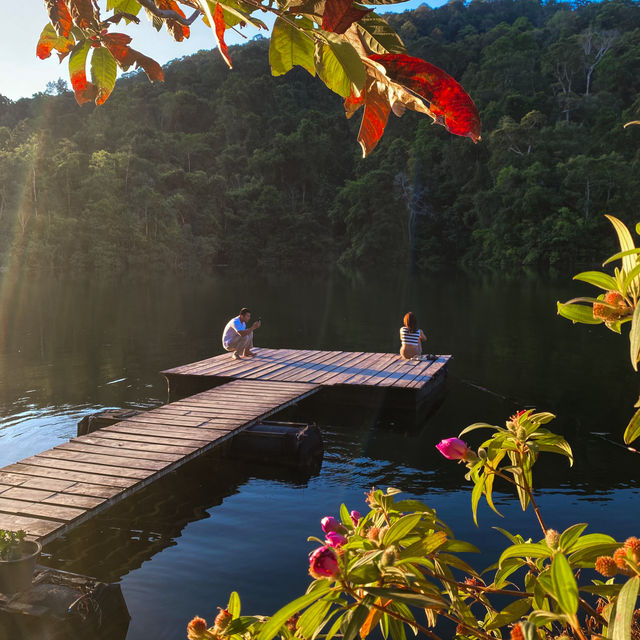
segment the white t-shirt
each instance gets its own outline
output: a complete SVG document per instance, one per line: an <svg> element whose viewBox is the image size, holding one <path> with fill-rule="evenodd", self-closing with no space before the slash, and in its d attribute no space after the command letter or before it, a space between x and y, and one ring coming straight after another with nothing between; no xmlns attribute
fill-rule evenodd
<svg viewBox="0 0 640 640"><path fill-rule="evenodd" d="M224 329L222 337L222 343L224 348L226 349L230 346L230 342L239 335L239 331L246 330L246 323L242 322L239 316L231 319L227 324Z"/></svg>

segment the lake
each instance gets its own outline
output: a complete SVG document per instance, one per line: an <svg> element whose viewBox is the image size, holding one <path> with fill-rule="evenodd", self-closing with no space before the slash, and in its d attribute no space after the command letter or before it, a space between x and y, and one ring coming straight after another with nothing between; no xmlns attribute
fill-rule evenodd
<svg viewBox="0 0 640 640"><path fill-rule="evenodd" d="M196 613L211 621L232 590L240 592L244 613L268 614L306 589L309 535L321 535L319 520L326 515L336 515L341 502L364 512L364 492L373 487L395 486L433 506L458 537L483 547L486 553L469 561L481 570L491 562L491 553L507 545L493 525L539 538L534 512L522 513L512 493L497 493L496 505L505 516L503 520L481 504L477 529L470 515L470 486L464 479L464 468L439 456L434 444L478 420L501 424L518 409L533 407L559 415L548 427L568 438L577 459L571 470L565 458L548 454L533 472L546 525L561 530L576 522L590 522L588 532L603 531L620 538L640 534L638 455L618 446L638 393L637 379L629 363L628 340L599 327L575 326L556 315L555 301L588 294L588 286L562 278L451 273L412 277L404 273L346 274L336 270L322 275L223 273L195 278L118 279L106 280L28 276L0 279L0 467L74 437L78 420L88 413L107 408L151 408L166 402L168 389L158 371L221 353L220 335L226 321L246 305L264 322L255 339L258 346L364 351L397 351L400 321L406 310L414 310L428 338L426 351L453 354L444 399L432 416L413 429L381 423L376 411L329 412L318 419L326 450L319 474L309 477L279 468L206 457L80 527L45 549L44 564L120 583L132 617L126 640L184 638L187 621Z"/></svg>

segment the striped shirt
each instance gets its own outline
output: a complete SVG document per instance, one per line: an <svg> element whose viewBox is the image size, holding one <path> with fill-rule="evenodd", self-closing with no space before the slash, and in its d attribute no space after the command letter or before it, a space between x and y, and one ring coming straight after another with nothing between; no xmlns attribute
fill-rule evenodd
<svg viewBox="0 0 640 640"><path fill-rule="evenodd" d="M412 345L420 345L420 328L413 332L404 326L400 328L400 338L403 345L407 344Z"/></svg>

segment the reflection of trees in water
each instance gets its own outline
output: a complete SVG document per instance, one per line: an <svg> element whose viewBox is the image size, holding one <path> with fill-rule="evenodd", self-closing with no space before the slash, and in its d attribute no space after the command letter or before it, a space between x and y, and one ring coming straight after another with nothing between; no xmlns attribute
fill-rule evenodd
<svg viewBox="0 0 640 640"><path fill-rule="evenodd" d="M241 486L252 478L277 481L293 485L305 486L310 477L318 473L319 467L301 471L224 458L214 452L194 461L143 489L130 498L81 525L67 535L48 545L41 563L72 572L86 573L106 582L116 581L167 547L175 545L183 530L189 523L209 517L208 510L221 504L226 498L239 492Z"/></svg>

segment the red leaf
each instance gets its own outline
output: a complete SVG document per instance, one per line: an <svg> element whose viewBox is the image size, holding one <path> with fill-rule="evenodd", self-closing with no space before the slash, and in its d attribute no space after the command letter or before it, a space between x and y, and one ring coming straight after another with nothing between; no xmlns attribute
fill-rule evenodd
<svg viewBox="0 0 640 640"><path fill-rule="evenodd" d="M478 111L474 103L459 83L441 69L421 59L401 54L370 55L370 58L384 66L389 78L419 95L429 102L430 109L436 117L438 123L443 125L450 133L469 137L475 142L481 139L481 123Z"/></svg>
<svg viewBox="0 0 640 640"><path fill-rule="evenodd" d="M86 73L83 69L82 71L78 71L70 76L72 87L74 91L76 100L79 105L81 105L87 102L93 102L97 96L97 87L92 83L87 81Z"/></svg>
<svg viewBox="0 0 640 640"><path fill-rule="evenodd" d="M220 4L216 3L215 10L213 14L213 18L215 26L215 32L218 42L218 47L221 54L230 68L232 68L231 60L228 54L228 47L224 40L224 38L226 27L223 10Z"/></svg>
<svg viewBox="0 0 640 640"><path fill-rule="evenodd" d="M351 24L359 20L374 9L361 9L353 6L352 0L326 0L325 7L323 14L322 25L323 30L341 34L345 33Z"/></svg>
<svg viewBox="0 0 640 640"><path fill-rule="evenodd" d="M74 48L75 44L73 37L66 37L58 36L53 26L49 22L41 33L36 50L36 54L38 58L43 59L50 57L52 49L58 51L61 60Z"/></svg>
<svg viewBox="0 0 640 640"><path fill-rule="evenodd" d="M133 49L128 46L131 41L131 37L125 34L119 33L109 33L101 36L101 40L105 46L117 61L120 67L126 71L132 64L136 64L136 68L143 68L150 81L164 81L164 75L161 67L156 61Z"/></svg>
<svg viewBox="0 0 640 640"><path fill-rule="evenodd" d="M348 119L364 104L364 110L363 117L358 135L358 140L363 150L363 157L367 156L376 146L383 134L391 109L387 96L381 93L377 84L374 79L370 79L361 94L357 97L353 94L345 100L345 108Z"/></svg>
<svg viewBox="0 0 640 640"><path fill-rule="evenodd" d="M176 41L181 42L185 38L189 38L190 30L188 26L184 25L177 21L169 18L165 23L169 32ZM170 10L176 12L182 17L186 17L183 11L175 0L156 0L156 6L162 10Z"/></svg>
<svg viewBox="0 0 640 640"><path fill-rule="evenodd" d="M73 23L81 29L87 29L97 23L92 0L69 0L67 2Z"/></svg>
<svg viewBox="0 0 640 640"><path fill-rule="evenodd" d="M59 37L68 37L72 24L70 13L64 0L46 0L46 5L49 19Z"/></svg>

